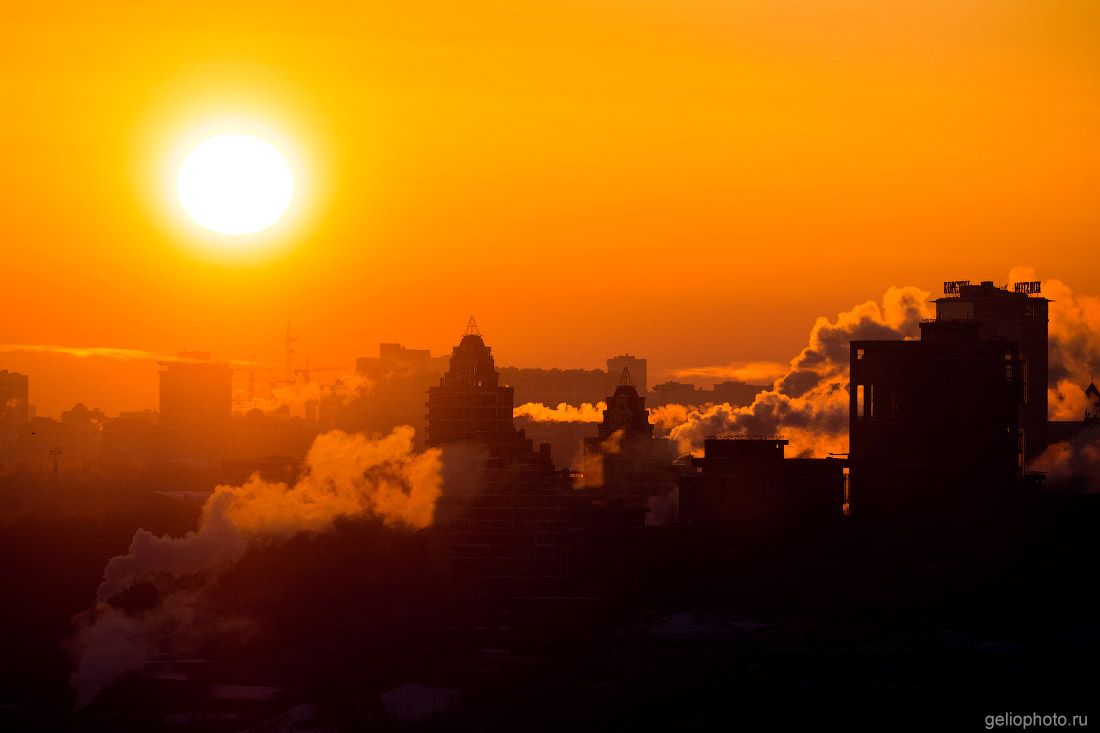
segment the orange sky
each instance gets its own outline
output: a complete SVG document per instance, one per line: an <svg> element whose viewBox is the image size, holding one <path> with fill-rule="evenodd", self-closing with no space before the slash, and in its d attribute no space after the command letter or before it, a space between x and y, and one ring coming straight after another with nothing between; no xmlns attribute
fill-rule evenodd
<svg viewBox="0 0 1100 733"><path fill-rule="evenodd" d="M1093 2L769 2L620 0L471 2L301 3L38 2L6 7L0 40L4 113L0 117L0 239L5 253L0 342L122 347L161 352L203 348L222 358L280 361L286 321L302 334L298 354L325 363L348 363L386 339L447 352L473 312L502 364L593 367L624 349L650 357L654 369L791 357L802 346L814 318L880 295L892 283L935 289L944 278L1000 278L1014 265L1033 265L1042 277L1061 277L1080 292L1100 292L1096 241L1100 226L1100 5ZM283 140L303 173L298 216L256 244L272 245L264 255L231 259L210 253L214 240L177 217L168 184L179 148L228 118ZM0 355L0 369L22 366Z"/></svg>

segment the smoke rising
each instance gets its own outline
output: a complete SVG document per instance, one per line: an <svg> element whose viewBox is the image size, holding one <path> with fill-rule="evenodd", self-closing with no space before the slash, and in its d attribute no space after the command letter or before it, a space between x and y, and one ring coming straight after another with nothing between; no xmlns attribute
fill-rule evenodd
<svg viewBox="0 0 1100 733"><path fill-rule="evenodd" d="M1042 294L1050 299L1048 332L1049 348L1048 414L1051 420L1081 421L1089 404L1084 391L1093 380L1100 362L1100 297L1078 294L1060 279L1042 280ZM1048 486L1083 489L1091 492L1100 491L1100 427L1092 427L1084 430L1070 440L1052 444L1029 465L1028 469L1046 473ZM1038 280L1032 267L1016 267L1009 274L1009 282Z"/></svg>
<svg viewBox="0 0 1100 733"><path fill-rule="evenodd" d="M579 407L564 403L560 403L555 409L540 403L526 403L513 409L513 418L526 417L535 422L566 422L597 423L602 421L603 417L602 413L607 407L606 403L600 401L594 405L590 403L582 403Z"/></svg>
<svg viewBox="0 0 1100 733"><path fill-rule="evenodd" d="M244 555L252 543L284 539L302 532L327 532L340 517L376 516L389 526L416 529L431 525L442 488L440 452L434 449L420 454L412 453L413 429L403 425L377 441L335 430L317 437L306 458L306 473L293 485L267 482L255 475L242 486L218 486L204 505L198 529L180 538L160 537L141 529L134 535L128 553L108 561L94 608L82 615L74 645L76 668L71 678L79 707L87 704L102 690L127 673L141 668L151 657L168 649L178 653L192 638L247 623L204 611L205 591L216 578ZM134 597L141 598L144 591L153 598L134 605Z"/></svg>
<svg viewBox="0 0 1100 733"><path fill-rule="evenodd" d="M1085 407L1084 390L1093 379L1100 362L1100 297L1077 294L1060 279L1042 280L1042 294L1050 299L1048 335L1049 341L1049 376L1048 391L1049 417L1053 420L1081 420ZM1017 267L1009 272L1009 282L1030 281L1038 280L1032 267Z"/></svg>
<svg viewBox="0 0 1100 733"><path fill-rule="evenodd" d="M596 451L583 450L581 457L582 475L576 484L576 488L598 488L604 486L604 455L618 455L622 453L622 443L625 433L624 429L617 429L604 440L600 442Z"/></svg>
<svg viewBox="0 0 1100 733"><path fill-rule="evenodd" d="M809 343L768 391L758 394L752 405L740 408L722 404L697 408L670 404L650 410L652 421L675 439L681 452L699 451L705 435L726 433L763 434L781 433L788 437L793 455L815 455L847 451L849 342L860 339L906 339L919 337L919 320L935 316L928 293L915 287L891 287L880 302L868 301L838 315L834 321L819 317L811 332ZM1084 390L1100 364L1100 297L1077 294L1061 280L1043 280L1043 294L1051 299L1049 333L1049 417L1058 420L1081 420L1085 408ZM1033 267L1015 267L1009 274L1009 282L1037 280ZM1082 447L1064 446L1059 455L1076 457L1077 464L1089 453ZM686 370L699 375L737 374L717 367Z"/></svg>
<svg viewBox="0 0 1100 733"><path fill-rule="evenodd" d="M1070 440L1056 443L1050 446L1028 466L1029 470L1041 471L1047 474L1046 483L1053 488L1084 490L1090 492L1100 492L1100 424L1086 429Z"/></svg>
<svg viewBox="0 0 1100 733"><path fill-rule="evenodd" d="M307 405L311 403L319 403L324 400L335 400L338 404L347 405L353 400L366 396L374 386L373 382L365 376L355 373L348 373L340 376L330 384L322 384L315 382L298 382L273 386L270 397L258 397L245 402L238 409L241 413L257 409L267 414L283 411L299 416L305 414Z"/></svg>
<svg viewBox="0 0 1100 733"><path fill-rule="evenodd" d="M862 339L909 339L919 337L919 320L933 316L928 292L912 287L890 287L880 302L868 301L840 314L833 321L820 316L812 327L808 344L767 391L759 393L750 406L734 407L726 403L698 408L668 405L651 410L651 420L668 433L683 454L701 449L705 437L714 434L783 434L789 439L792 454L801 456L847 451L849 342Z"/></svg>

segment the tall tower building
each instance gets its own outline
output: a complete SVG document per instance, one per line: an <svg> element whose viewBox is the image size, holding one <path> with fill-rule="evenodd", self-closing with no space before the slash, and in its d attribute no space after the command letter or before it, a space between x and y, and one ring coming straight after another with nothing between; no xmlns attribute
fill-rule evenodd
<svg viewBox="0 0 1100 733"><path fill-rule="evenodd" d="M628 370L633 384L639 394L645 395L648 389L647 376L647 360L628 354L607 358L607 369L609 380L612 380L608 387L616 387L615 382L624 370Z"/></svg>
<svg viewBox="0 0 1100 733"><path fill-rule="evenodd" d="M27 376L19 373L0 370L0 429L13 432L22 429L29 420L29 406L28 402L29 388L29 381Z"/></svg>
<svg viewBox="0 0 1100 733"><path fill-rule="evenodd" d="M432 447L463 443L483 445L493 456L512 456L531 451L531 443L513 426L513 387L500 385L490 347L485 345L475 320L471 317L459 344L453 348L449 369L437 385L428 389L428 427L427 444Z"/></svg>
<svg viewBox="0 0 1100 733"><path fill-rule="evenodd" d="M583 461L585 486L601 489L605 495L640 499L643 503L650 497L667 496L671 505L664 511L674 511L675 498L672 493L675 486L675 477L672 471L675 450L670 440L653 437L654 426L650 423L645 401L631 381L629 369L623 368L613 394L607 398L607 406L596 437L585 439ZM651 508L661 510L655 504Z"/></svg>
<svg viewBox="0 0 1100 733"><path fill-rule="evenodd" d="M944 297L936 299L936 322L922 327L922 339L935 338L938 329L962 321L979 323L979 338L991 341L1002 340L1017 343L1021 362L1022 400L1020 411L1020 427L1024 461L1034 458L1046 447L1048 410L1048 299L1040 296L1040 282L1016 282L1012 289L998 287L990 280L974 286L967 281L953 281L944 283Z"/></svg>
<svg viewBox="0 0 1100 733"><path fill-rule="evenodd" d="M169 455L179 458L215 461L224 458L232 409L232 368L227 364L211 361L208 352L186 352L179 354L180 361L159 362L160 412L160 426L166 442Z"/></svg>
<svg viewBox="0 0 1100 733"><path fill-rule="evenodd" d="M1085 392L1086 404L1084 415L1084 422L1100 422L1100 391L1094 382L1091 382Z"/></svg>
<svg viewBox="0 0 1100 733"><path fill-rule="evenodd" d="M622 437L627 440L652 438L654 427L649 421L644 397L640 396L638 388L633 384L631 372L626 368L622 368L618 383L612 395L607 398L607 406L603 416L603 420L598 429L598 441L605 441L617 431L622 431Z"/></svg>
<svg viewBox="0 0 1100 733"><path fill-rule="evenodd" d="M1023 392L1022 365L1017 341L982 338L983 325L974 320L942 320L921 324L922 340L850 342L850 499L853 513L922 517L958 515L964 510L1002 506L1018 484L1024 461L1021 443L1021 420Z"/></svg>
<svg viewBox="0 0 1100 733"><path fill-rule="evenodd" d="M501 385L490 351L471 317L459 344L453 350L449 370L428 393L428 446L441 449L444 481L455 481L438 501L428 549L430 565L470 594L469 617L453 619L456 626L478 627L490 634L506 627L511 594L543 595L543 583L552 583L564 573L563 497L569 494L568 473L554 469L547 444L535 451L523 431L513 428L513 388Z"/></svg>

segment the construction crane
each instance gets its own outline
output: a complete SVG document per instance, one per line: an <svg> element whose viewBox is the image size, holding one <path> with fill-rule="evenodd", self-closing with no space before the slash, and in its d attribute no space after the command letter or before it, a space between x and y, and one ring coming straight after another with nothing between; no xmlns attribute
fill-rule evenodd
<svg viewBox="0 0 1100 733"><path fill-rule="evenodd" d="M308 357L304 368L293 370L293 374L302 374L305 385L311 383L310 375L312 372L333 371L346 371L346 367L340 366L319 367L310 369Z"/></svg>
<svg viewBox="0 0 1100 733"><path fill-rule="evenodd" d="M285 346L286 358L286 383L291 384L294 380L294 373L292 359L294 352L294 344L300 338L292 335L290 322L288 320L286 328Z"/></svg>

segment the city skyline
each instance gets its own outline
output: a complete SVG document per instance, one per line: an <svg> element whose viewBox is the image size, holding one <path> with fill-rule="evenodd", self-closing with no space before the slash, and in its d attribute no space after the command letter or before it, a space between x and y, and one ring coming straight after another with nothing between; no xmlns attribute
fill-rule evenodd
<svg viewBox="0 0 1100 733"><path fill-rule="evenodd" d="M312 355L349 363L368 346L393 339L443 352L459 319L480 313L510 364L590 368L602 353L633 350L671 368L789 359L803 345L808 325L896 287L916 286L934 293L943 276L999 276L1019 265L1070 283L1080 293L1100 293L1097 269L1084 267L1097 228L1095 171L1100 147L1091 133L1098 105L1096 8L1084 2L1055 7L1027 3L903 4L886 13L877 3L815 3L788 13L784 2L619 5L514 3L509 10L485 4L464 9L429 2L403 8L317 11L304 26L290 6L268 5L261 24L242 6L198 2L182 7L106 3L56 14L36 5L19 6L5 23L2 63L15 103L0 123L0 143L11 168L0 201L9 278L0 305L23 315L0 324L0 343L209 351L227 358L280 362L283 324L309 335ZM249 255L183 221L166 183L178 148L224 119L238 119L281 142L300 168L301 210ZM538 340L523 337L525 327L545 323L585 324L584 329L544 328ZM737 337L731 344L706 339L716 321ZM629 323L647 323L651 342L630 333ZM347 348L351 320L359 348Z"/></svg>
<svg viewBox="0 0 1100 733"><path fill-rule="evenodd" d="M1100 701L1100 604L1091 586L1100 557L1100 178L1100 3L1086 0L500 0L376 2L42 0L5 6L0 29L0 154L0 589L0 731L496 731L1083 728Z"/></svg>
<svg viewBox="0 0 1100 733"><path fill-rule="evenodd" d="M156 408L156 363L186 358L192 353L232 365L234 372L234 408L247 410L257 387L269 397L287 381L286 374L290 368L293 382L327 384L356 372L356 361L377 351L377 344L366 345L352 358L342 360L310 351L314 341L309 335L291 331L292 323L284 323L276 336L282 352L268 361L206 351L178 350L162 353L128 348L33 344L0 344L0 369L32 374L31 403L41 415L56 417L79 401L113 414ZM1082 391L1100 363L1100 342L1089 336L1073 347L1069 342L1100 329L1100 296L1074 291L1072 283L1053 278L1046 280L1047 291L1057 295L1052 305L1055 342L1066 341L1066 349L1078 352L1071 374ZM801 345L785 358L733 359L717 364L662 364L630 344L617 353L641 355L650 362L651 385L672 380L705 387L728 381L769 386L789 372L807 341L804 333ZM930 313L939 289L891 288L884 296L856 304L838 313L818 315L806 324L818 328L822 319L835 323L870 308L872 312L885 312L890 292L911 291ZM579 370L601 368L611 352L609 347L578 364L551 358L550 363L518 364L506 354L503 363L514 369L546 369ZM654 335L641 328L610 336L610 343L653 343ZM1011 288L1015 282L1032 281L1037 275L1033 267L1013 267L997 286ZM396 337L378 343L397 343L408 348L426 348L434 356L445 359L448 346L438 348ZM571 405L579 407L582 400L566 399ZM1052 418L1066 417L1054 411Z"/></svg>

